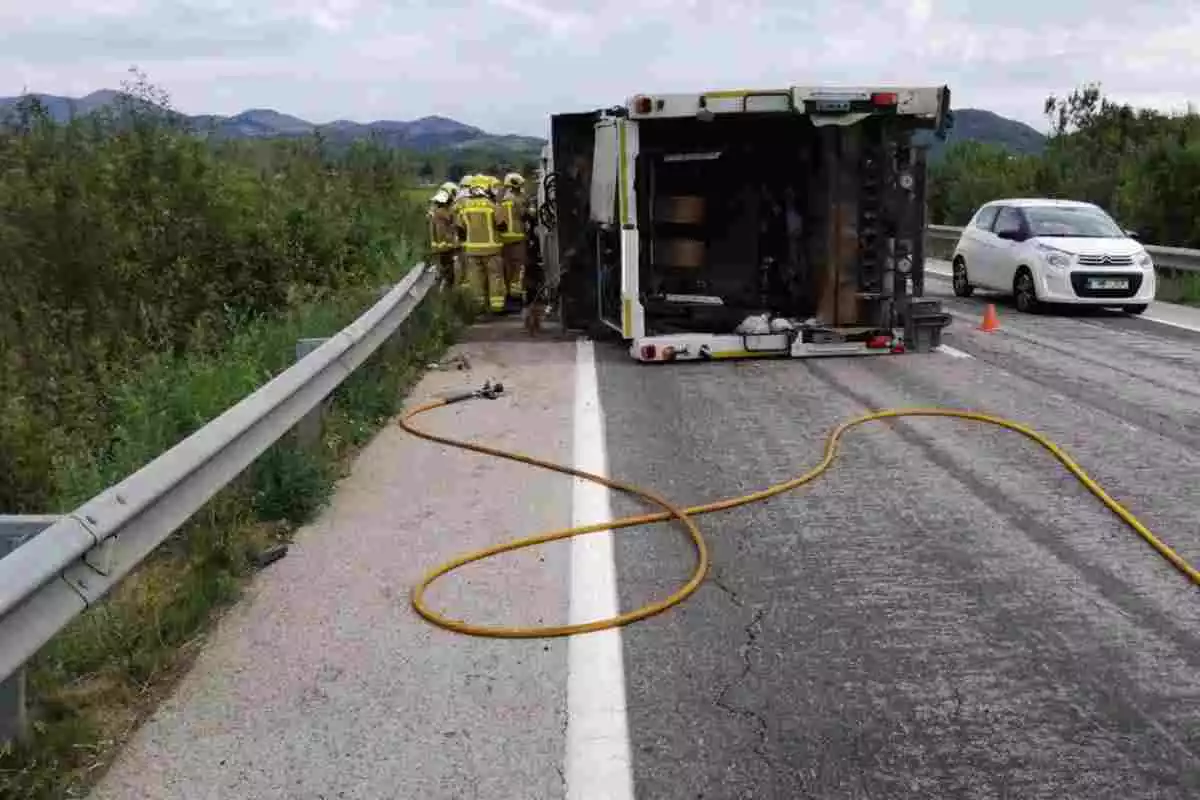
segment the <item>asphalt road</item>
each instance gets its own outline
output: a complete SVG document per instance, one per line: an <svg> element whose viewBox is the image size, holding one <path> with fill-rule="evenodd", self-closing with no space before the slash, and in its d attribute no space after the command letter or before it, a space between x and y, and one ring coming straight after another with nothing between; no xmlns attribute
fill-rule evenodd
<svg viewBox="0 0 1200 800"><path fill-rule="evenodd" d="M1038 447L1011 432L950 420L916 420L859 429L848 438L837 466L816 484L770 502L700 520L715 551L713 577L686 607L624 631L629 726L639 798L1156 798L1200 796L1200 607L1195 590ZM974 331L987 299L947 302L958 316L946 341L961 354L641 368L614 352L599 365L611 472L689 504L742 493L799 473L818 459L825 433L840 420L875 408L936 405L988 411L1022 421L1051 436L1148 525L1195 563L1200 563L1200 335L1114 315L1022 317L1001 303L1001 332ZM682 534L664 527L619 535L615 554L623 607L661 596L685 575L690 556Z"/></svg>
<svg viewBox="0 0 1200 800"><path fill-rule="evenodd" d="M766 503L698 520L714 551L711 577L684 606L609 636L517 642L465 638L430 628L407 609L407 589L427 568L467 549L580 520L581 484L417 441L390 427L363 453L327 511L225 620L174 697L145 725L94 795L99 798L447 798L608 800L698 798L1179 798L1200 796L1200 606L1195 589L1033 444L1010 432L952 420L898 420L850 433L836 466L817 483ZM942 353L872 358L637 366L613 345L583 346L551 338L530 342L509 324L479 329L462 347L471 369L431 372L416 391L417 398L497 377L513 390L502 400L457 406L429 419L431 427L579 464L606 460L609 473L690 504L749 491L797 474L817 460L826 434L838 421L874 408L933 405L989 411L1025 422L1054 438L1115 496L1193 563L1200 563L1200 333L1109 313L1023 316L999 300L1000 332L976 331L986 301L946 298L955 318ZM622 609L666 594L688 576L692 556L680 531L662 526L617 532L610 555L603 535L479 565L434 593L450 614L477 622L551 625L606 606L605 592L617 591ZM642 510L616 497L614 512ZM931 292L949 295L949 284L931 280ZM591 496L584 517L606 510Z"/></svg>

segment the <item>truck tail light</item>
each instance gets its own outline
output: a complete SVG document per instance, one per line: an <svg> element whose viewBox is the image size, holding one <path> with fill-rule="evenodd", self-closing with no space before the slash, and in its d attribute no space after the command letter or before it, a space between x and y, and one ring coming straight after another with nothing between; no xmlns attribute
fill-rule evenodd
<svg viewBox="0 0 1200 800"><path fill-rule="evenodd" d="M656 360L657 352L656 346L652 344L648 344L641 347L641 356L643 360Z"/></svg>
<svg viewBox="0 0 1200 800"><path fill-rule="evenodd" d="M874 106L894 106L898 104L898 95L894 92L876 92L871 94L871 101Z"/></svg>
<svg viewBox="0 0 1200 800"><path fill-rule="evenodd" d="M886 335L874 335L866 341L865 345L869 349L888 349L892 347L892 338Z"/></svg>
<svg viewBox="0 0 1200 800"><path fill-rule="evenodd" d="M647 114L651 112L653 107L653 103L652 98L644 96L635 97L634 104L634 109L636 113L643 114Z"/></svg>

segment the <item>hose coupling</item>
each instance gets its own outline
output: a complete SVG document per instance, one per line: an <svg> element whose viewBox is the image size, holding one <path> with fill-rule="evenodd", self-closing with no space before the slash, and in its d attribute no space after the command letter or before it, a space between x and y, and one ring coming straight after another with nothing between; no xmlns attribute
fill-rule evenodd
<svg viewBox="0 0 1200 800"><path fill-rule="evenodd" d="M498 382L494 383L487 381L481 388L477 389L461 391L444 396L443 400L446 405L449 405L469 400L484 398L485 399L496 399L503 393L504 389L503 384Z"/></svg>

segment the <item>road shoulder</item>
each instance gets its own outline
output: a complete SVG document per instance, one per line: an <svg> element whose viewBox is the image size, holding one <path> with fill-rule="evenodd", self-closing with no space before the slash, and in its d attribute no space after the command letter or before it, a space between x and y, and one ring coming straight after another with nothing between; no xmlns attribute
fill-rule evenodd
<svg viewBox="0 0 1200 800"><path fill-rule="evenodd" d="M93 794L94 798L561 797L566 697L566 642L486 640L446 633L418 619L409 607L409 590L423 572L461 552L570 522L570 480L424 442L390 425L364 449L321 518L299 532L289 555L258 577L247 596L224 619L175 693L139 731ZM493 379L507 385L506 397L435 411L421 421L432 429L526 450L561 462L571 459L575 343L524 338L514 323L480 327L449 355L465 355L470 370L431 371L413 391L412 402ZM482 623L545 624L566 620L569 563L567 549L551 547L475 565L433 589L431 599L451 615Z"/></svg>

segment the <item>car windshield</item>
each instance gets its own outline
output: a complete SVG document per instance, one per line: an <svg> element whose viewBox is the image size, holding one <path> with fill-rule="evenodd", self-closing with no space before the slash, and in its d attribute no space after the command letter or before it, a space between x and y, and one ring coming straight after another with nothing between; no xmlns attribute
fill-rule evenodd
<svg viewBox="0 0 1200 800"><path fill-rule="evenodd" d="M1032 206L1024 209L1033 236L1052 237L1122 238L1126 235L1110 217L1098 208L1050 206Z"/></svg>

